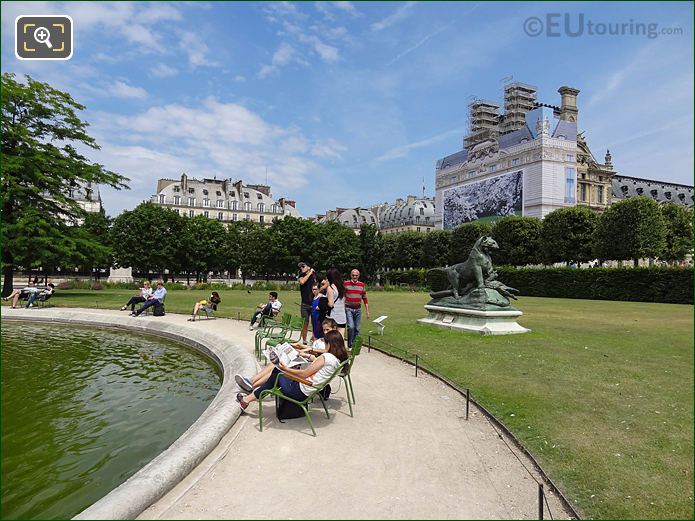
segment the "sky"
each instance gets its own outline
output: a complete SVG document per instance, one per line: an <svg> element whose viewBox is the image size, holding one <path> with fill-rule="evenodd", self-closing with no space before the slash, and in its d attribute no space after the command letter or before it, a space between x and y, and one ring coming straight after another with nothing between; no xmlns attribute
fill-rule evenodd
<svg viewBox="0 0 695 521"><path fill-rule="evenodd" d="M467 105L473 97L501 101L504 82L519 81L538 86L539 102L560 105L559 87L566 85L579 89L579 126L599 162L609 148L618 174L686 184L693 184L693 3L687 2L489 2L2 2L2 72L24 73L67 92L87 107L81 114L102 149L88 152L90 159L130 178L130 191L101 190L106 213L113 217L151 197L160 178L205 177L229 178L271 185L273 196L297 200L298 212L307 217L338 207L367 206L423 193L433 197L436 160L460 150L467 127ZM74 54L69 61L19 61L14 54L14 22L20 14L69 14L74 22Z"/></svg>

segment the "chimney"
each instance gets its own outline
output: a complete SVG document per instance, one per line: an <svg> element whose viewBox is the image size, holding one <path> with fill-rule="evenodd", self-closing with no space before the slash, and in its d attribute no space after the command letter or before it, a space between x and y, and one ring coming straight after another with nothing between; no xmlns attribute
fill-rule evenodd
<svg viewBox="0 0 695 521"><path fill-rule="evenodd" d="M416 199L417 198L413 195L408 195L407 198L407 202L408 204L413 203Z"/></svg>
<svg viewBox="0 0 695 521"><path fill-rule="evenodd" d="M397 198L396 201L396 206L400 206L403 205L404 201L402 198Z"/></svg>
<svg viewBox="0 0 695 521"><path fill-rule="evenodd" d="M237 194L236 194L238 198L242 198L242 190L243 188L242 181L241 179L233 183L233 185L236 190Z"/></svg>
<svg viewBox="0 0 695 521"><path fill-rule="evenodd" d="M188 179L186 174L184 173L182 173L181 180L181 189L183 193L187 192L188 184Z"/></svg>
<svg viewBox="0 0 695 521"><path fill-rule="evenodd" d="M562 86L557 90L561 95L560 119L566 121L578 123L578 117L577 96L580 91L574 88L566 86Z"/></svg>

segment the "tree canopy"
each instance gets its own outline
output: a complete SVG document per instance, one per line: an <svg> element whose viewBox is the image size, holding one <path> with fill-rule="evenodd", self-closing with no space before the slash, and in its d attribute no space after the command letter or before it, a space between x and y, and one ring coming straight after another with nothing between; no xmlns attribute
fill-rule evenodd
<svg viewBox="0 0 695 521"><path fill-rule="evenodd" d="M32 237L36 239L33 249L41 247L48 238L59 248L70 242L69 231L64 224L68 220L76 221L85 214L71 195L74 189L87 183L106 185L119 189L126 188L127 178L90 161L80 150L85 149L98 149L99 145L87 132L88 124L79 117L78 112L85 109L68 94L26 76L24 82L17 81L13 73L3 73L0 94L2 109L2 191L0 195L2 205L4 294L11 292L13 271L17 262L14 254L29 250L21 244ZM41 222L32 222L28 216L39 216ZM36 226L41 227L42 235L31 235L39 233Z"/></svg>

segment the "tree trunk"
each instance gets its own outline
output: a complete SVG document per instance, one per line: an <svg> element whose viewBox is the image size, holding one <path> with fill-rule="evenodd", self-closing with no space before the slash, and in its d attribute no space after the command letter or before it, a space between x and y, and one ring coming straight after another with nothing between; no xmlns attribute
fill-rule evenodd
<svg viewBox="0 0 695 521"><path fill-rule="evenodd" d="M634 258L633 261L633 267L636 268L637 268L639 264L639 260L638 258Z"/></svg>
<svg viewBox="0 0 695 521"><path fill-rule="evenodd" d="M3 269L3 275L4 279L3 286L2 295L6 296L12 293L13 289L13 276L14 268L12 264L5 262Z"/></svg>

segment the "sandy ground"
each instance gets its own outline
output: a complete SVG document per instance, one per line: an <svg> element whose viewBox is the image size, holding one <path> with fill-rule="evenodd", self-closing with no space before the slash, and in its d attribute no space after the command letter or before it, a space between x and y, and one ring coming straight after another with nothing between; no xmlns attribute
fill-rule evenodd
<svg viewBox="0 0 695 521"><path fill-rule="evenodd" d="M266 518L311 519L351 518L374 519L538 519L537 485L477 408L471 406L469 420L465 421L465 398L435 378L420 372L416 379L413 367L364 347L354 367L352 376L356 395L355 416L350 418L345 387L336 388L328 403L331 419L327 419L319 403L311 408L317 434L314 438L304 417L280 423L275 417L273 402L267 402L264 431L259 432L257 406L253 403L214 451L180 484L140 515L139 519L262 519ZM239 344L253 351L253 335L246 323L223 319L194 322L189 327L204 328L222 335L233 335ZM554 519L570 517L553 494L547 495ZM185 316L169 314L162 319L184 324ZM528 469L534 470L530 461L515 450ZM132 320L163 320L152 316ZM551 518L546 508L545 519Z"/></svg>

